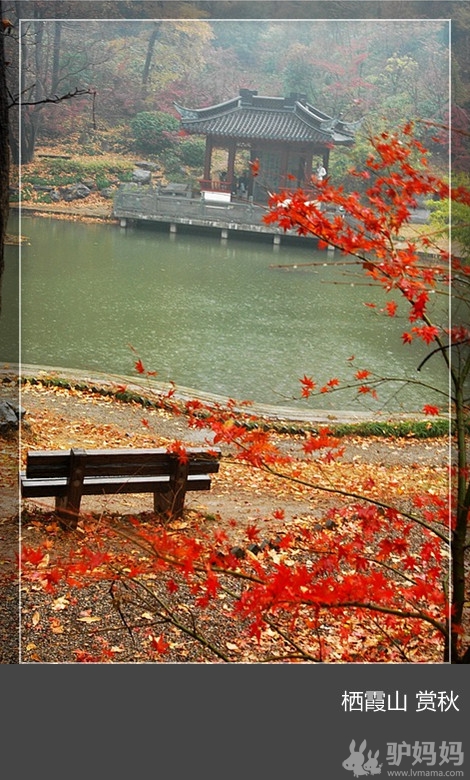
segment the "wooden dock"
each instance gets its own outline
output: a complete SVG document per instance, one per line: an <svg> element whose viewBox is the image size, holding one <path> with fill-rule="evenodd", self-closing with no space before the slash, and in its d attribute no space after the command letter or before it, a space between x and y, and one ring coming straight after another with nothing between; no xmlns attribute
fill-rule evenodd
<svg viewBox="0 0 470 780"><path fill-rule="evenodd" d="M314 237L300 237L293 231L286 233L277 226L264 224L263 217L268 208L246 200L225 199L218 202L217 198L204 198L202 194L196 198L184 195L163 193L156 187L150 185L124 184L119 189L114 200L112 216L119 219L121 227L126 227L129 222L141 222L160 223L167 225L170 233L177 233L179 228L205 230L209 233L214 233L224 240L230 237L254 236L265 237L276 245L287 240L316 241Z"/></svg>

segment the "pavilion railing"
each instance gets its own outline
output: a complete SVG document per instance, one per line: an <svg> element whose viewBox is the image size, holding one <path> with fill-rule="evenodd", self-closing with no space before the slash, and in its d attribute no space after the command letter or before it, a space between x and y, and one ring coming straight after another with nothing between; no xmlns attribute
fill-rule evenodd
<svg viewBox="0 0 470 780"><path fill-rule="evenodd" d="M198 180L201 190L215 191L228 192L232 192L232 186L233 182L228 180L224 181L217 180L213 179L200 179Z"/></svg>
<svg viewBox="0 0 470 780"><path fill-rule="evenodd" d="M178 222L187 219L210 218L220 218L228 222L247 222L251 224L259 224L266 209L260 204L255 204L251 198L239 200L235 199L229 200L225 203L207 202L200 196L193 198L164 194L154 187L147 185L123 184L119 189L114 198L113 213L116 217L143 219L153 219L178 218Z"/></svg>

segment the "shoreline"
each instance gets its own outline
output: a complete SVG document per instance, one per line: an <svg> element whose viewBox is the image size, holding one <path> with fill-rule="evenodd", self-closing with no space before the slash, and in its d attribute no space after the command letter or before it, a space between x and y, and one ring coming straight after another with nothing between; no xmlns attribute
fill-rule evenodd
<svg viewBox="0 0 470 780"><path fill-rule="evenodd" d="M21 211L30 216L48 216L53 218L74 220L79 219L85 222L100 222L119 225L121 220L113 215L113 200L109 201L104 199L102 204L93 206L86 203L86 200L77 200L65 205L56 204L10 203L9 208L10 212L17 212L21 217ZM418 226L411 223L401 231L401 240L416 240L418 245L420 240ZM439 255L435 248L427 247L422 247L422 251L417 250L418 255L426 259L437 259ZM447 241L442 239L436 242L440 250L447 251Z"/></svg>
<svg viewBox="0 0 470 780"><path fill-rule="evenodd" d="M173 385L146 378L134 377L103 372L45 366L2 364L0 368L0 382L14 381L21 385L22 379L48 382L56 386L68 384L77 389L97 389L116 396L116 400L125 400L124 395L134 396L134 400L140 398L156 403L163 399ZM432 420L423 414L415 413L397 413L373 412L357 410L340 410L298 409L294 407L272 405L252 402L248 407L240 400L238 405L234 405L234 411L246 416L255 415L268 424L275 425L285 423L301 426L305 429L319 425L357 425L362 423L395 424L402 422L414 423L449 422L447 417L436 417ZM188 387L176 387L171 400L183 404L191 400L196 399L210 406L224 406L229 401L228 397L199 391Z"/></svg>
<svg viewBox="0 0 470 780"><path fill-rule="evenodd" d="M107 208L105 205L91 206L82 201L76 201L74 205L67 205L61 206L57 204L25 204L14 203L9 205L9 212L16 212L20 215L22 211L31 216L45 216L74 219L78 217L84 220L94 220L119 224L119 220L112 216L112 200ZM83 203L83 209L76 204Z"/></svg>

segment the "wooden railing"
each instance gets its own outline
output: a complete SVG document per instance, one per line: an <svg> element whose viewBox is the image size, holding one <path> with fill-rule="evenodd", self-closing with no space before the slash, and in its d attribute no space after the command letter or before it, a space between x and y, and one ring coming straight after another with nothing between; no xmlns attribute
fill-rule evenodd
<svg viewBox="0 0 470 780"><path fill-rule="evenodd" d="M211 179L199 179L200 189L203 190L213 191L228 192L230 193L232 190L232 182L228 180L224 181L217 180Z"/></svg>

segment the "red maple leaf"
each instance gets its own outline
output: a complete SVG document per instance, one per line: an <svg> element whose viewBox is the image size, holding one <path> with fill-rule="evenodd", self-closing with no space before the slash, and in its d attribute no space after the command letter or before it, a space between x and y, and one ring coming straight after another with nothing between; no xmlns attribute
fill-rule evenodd
<svg viewBox="0 0 470 780"><path fill-rule="evenodd" d="M308 398L315 388L316 384L311 377L304 376L299 380L302 386L302 397Z"/></svg>
<svg viewBox="0 0 470 780"><path fill-rule="evenodd" d="M440 411L439 407L434 405L427 404L423 406L423 413L426 415L439 415Z"/></svg>
<svg viewBox="0 0 470 780"><path fill-rule="evenodd" d="M439 329L435 326L430 326L426 325L421 327L413 327L412 330L414 332L427 344L431 343L439 334Z"/></svg>
<svg viewBox="0 0 470 780"><path fill-rule="evenodd" d="M99 658L91 654L84 650L74 650L75 657L78 663L99 663Z"/></svg>
<svg viewBox="0 0 470 780"><path fill-rule="evenodd" d="M260 530L254 525L250 525L245 528L246 535L250 541L256 541L259 537Z"/></svg>
<svg viewBox="0 0 470 780"><path fill-rule="evenodd" d="M424 316L427 302L429 297L427 292L422 292L412 303L412 310L410 314L410 320L422 319Z"/></svg>
<svg viewBox="0 0 470 780"><path fill-rule="evenodd" d="M152 635L151 636L151 645L157 652L161 654L165 654L169 649L169 645L161 634L158 638Z"/></svg>
<svg viewBox="0 0 470 780"><path fill-rule="evenodd" d="M21 559L22 563L30 563L35 566L36 566L43 560L44 556L44 552L39 549L35 549L31 547L23 546L21 552Z"/></svg>
<svg viewBox="0 0 470 780"><path fill-rule="evenodd" d="M166 584L167 589L170 593L174 593L178 591L179 587L176 582L172 579L170 579Z"/></svg>
<svg viewBox="0 0 470 780"><path fill-rule="evenodd" d="M179 463L184 464L188 462L188 453L186 448L180 440L176 440L170 444L167 449L168 452L177 455Z"/></svg>

